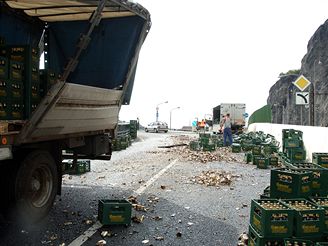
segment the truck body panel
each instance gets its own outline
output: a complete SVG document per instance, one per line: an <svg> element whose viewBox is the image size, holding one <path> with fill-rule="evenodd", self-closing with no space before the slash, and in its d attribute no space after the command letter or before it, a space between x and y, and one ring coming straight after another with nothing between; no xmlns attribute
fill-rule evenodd
<svg viewBox="0 0 328 246"><path fill-rule="evenodd" d="M232 129L239 129L245 126L245 118L244 116L246 108L246 105L242 103L223 103L212 109L214 110L213 111L213 132L217 133L219 132L221 127L220 123L225 115L228 113L230 114Z"/></svg>
<svg viewBox="0 0 328 246"><path fill-rule="evenodd" d="M34 124L26 124L18 137L20 143L30 143L40 140L44 141L46 135L46 139L57 139L67 137L67 134L82 133L86 133L92 131L104 131L114 129L118 122L118 116L122 91L106 89L75 84L65 83L61 94L53 105L47 102L51 101L50 93L55 93L58 88L54 87L43 99L36 111L32 116L30 121Z"/></svg>

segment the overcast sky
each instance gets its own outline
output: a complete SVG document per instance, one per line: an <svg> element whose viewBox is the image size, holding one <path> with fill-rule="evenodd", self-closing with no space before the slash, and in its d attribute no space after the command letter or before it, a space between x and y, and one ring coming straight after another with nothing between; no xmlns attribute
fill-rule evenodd
<svg viewBox="0 0 328 246"><path fill-rule="evenodd" d="M328 19L328 0L277 0L273 1L253 0L232 0L228 1L214 0L139 0L138 2L149 10L152 18L152 28L141 50L134 87L130 105L121 107L120 120L140 119L140 123L144 125L156 120L156 106L162 102L169 101L159 106L159 120L169 123L171 109L181 107L172 111L172 128L178 128L190 124L197 116L200 120L207 114L212 114L212 108L222 103L246 103L246 111L250 114L259 108L265 105L270 87L277 81L280 72L286 72L291 69L299 69L301 65L301 60L306 53L308 41L320 25Z"/></svg>

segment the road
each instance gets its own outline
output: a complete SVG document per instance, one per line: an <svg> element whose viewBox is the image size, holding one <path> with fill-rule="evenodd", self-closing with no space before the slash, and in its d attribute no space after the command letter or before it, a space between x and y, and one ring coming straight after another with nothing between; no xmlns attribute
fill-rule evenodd
<svg viewBox="0 0 328 246"><path fill-rule="evenodd" d="M49 215L41 222L36 225L23 225L17 222L0 220L0 245L94 245L103 238L99 234L103 231L110 231L113 236L104 238L108 245L200 245L236 245L239 234L248 230L251 199L259 198L260 194L270 181L270 171L257 169L254 165L243 163L243 154L228 153L230 159L203 163L197 161L190 161L182 154L185 147L173 148L158 148L191 138L195 138L197 134L176 132L170 133L147 133L139 131L137 140L126 150L113 152L112 161L91 161L91 172L78 176L64 175L63 182L62 195L56 199L54 206ZM146 207L147 211L132 211L132 215L145 216L141 224L132 222L131 226L116 226L102 227L97 221L98 199L125 199L132 195L136 196L138 203ZM232 184L215 187L195 183L193 179L204 171L217 171L222 170L232 173Z"/></svg>

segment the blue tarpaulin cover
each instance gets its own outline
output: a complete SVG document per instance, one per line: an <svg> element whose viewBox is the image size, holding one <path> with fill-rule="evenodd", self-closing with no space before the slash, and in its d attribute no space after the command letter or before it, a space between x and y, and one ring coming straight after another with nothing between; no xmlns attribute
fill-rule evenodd
<svg viewBox="0 0 328 246"><path fill-rule="evenodd" d="M110 89L121 89L123 85L127 80L127 76L131 66L131 62L135 54L140 37L146 20L138 15L132 15L130 16L102 19L91 35L91 40L86 50L84 50L79 58L79 62L74 72L69 75L67 82ZM81 34L86 33L89 23L88 21L64 21L48 22L48 28L49 32L48 39L48 67L59 74L63 73L64 68L69 60L74 54ZM8 12L1 8L0 13L0 36L4 37L7 44L14 45L28 45L37 46L39 42L46 23L38 19L34 20L30 17L25 19L22 17L14 16L12 12ZM135 66L132 70L132 75L129 80L129 84L125 92L123 103L128 104L131 96L136 68Z"/></svg>

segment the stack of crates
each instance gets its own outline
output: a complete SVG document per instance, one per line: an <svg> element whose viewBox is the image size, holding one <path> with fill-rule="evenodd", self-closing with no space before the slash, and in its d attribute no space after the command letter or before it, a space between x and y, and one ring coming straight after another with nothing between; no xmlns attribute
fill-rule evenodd
<svg viewBox="0 0 328 246"><path fill-rule="evenodd" d="M130 120L130 135L132 139L136 139L137 138L137 134L138 122L137 120Z"/></svg>
<svg viewBox="0 0 328 246"><path fill-rule="evenodd" d="M22 62L15 60L11 60L8 51L7 46L0 46L0 120L19 120L23 119L24 113L24 65Z"/></svg>
<svg viewBox="0 0 328 246"><path fill-rule="evenodd" d="M8 66L8 80L5 87L12 92L7 101L7 107L11 113L11 119L15 119L19 120L30 117L33 111L35 110L41 99L40 94L39 63L39 50L29 45L7 45L5 46L0 46L0 52L1 56L7 58Z"/></svg>
<svg viewBox="0 0 328 246"><path fill-rule="evenodd" d="M274 199L260 199L256 200L252 200L251 205L250 223L249 230L249 245L283 245L283 238L287 238L292 236L293 232L293 219L294 215L293 210L288 207L284 204L278 200Z"/></svg>
<svg viewBox="0 0 328 246"><path fill-rule="evenodd" d="M62 163L62 172L63 174L78 175L86 173L91 171L91 167L90 160L77 160L77 164L75 168L73 166L73 160L64 160Z"/></svg>
<svg viewBox="0 0 328 246"><path fill-rule="evenodd" d="M306 152L304 148L303 139L303 135L302 131L300 131L292 129L284 129L282 130L283 140L283 152L291 162L304 162L304 161L306 157Z"/></svg>

